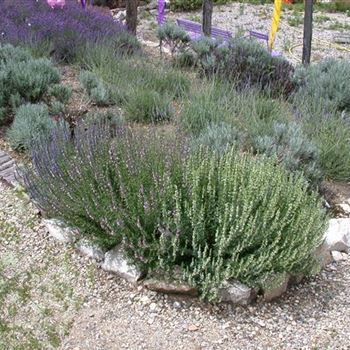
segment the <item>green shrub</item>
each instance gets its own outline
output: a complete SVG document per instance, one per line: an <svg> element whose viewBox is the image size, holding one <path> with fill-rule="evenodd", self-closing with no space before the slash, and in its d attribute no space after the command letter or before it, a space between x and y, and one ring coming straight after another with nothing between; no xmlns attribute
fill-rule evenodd
<svg viewBox="0 0 350 350"><path fill-rule="evenodd" d="M87 71L82 71L79 77L80 82L86 90L88 95L92 102L99 106L106 106L110 105L114 103L111 98L111 94L109 89L94 73Z"/></svg>
<svg viewBox="0 0 350 350"><path fill-rule="evenodd" d="M36 105L32 104L28 104L26 105L22 105L16 112L14 121L7 133L7 137L10 144L14 149L24 150L29 149L33 141L34 141L42 136L47 136L54 127L55 123L49 116L48 106L41 104Z"/></svg>
<svg viewBox="0 0 350 350"><path fill-rule="evenodd" d="M300 126L295 123L287 124L280 124L275 124L273 134L270 136L260 136L256 138L254 146L255 146L255 150L270 157L272 156L289 171L294 172L301 171L312 185L318 185L322 179L320 167L319 151L315 145L308 140L302 131Z"/></svg>
<svg viewBox="0 0 350 350"><path fill-rule="evenodd" d="M55 116L63 114L65 111L65 106L62 102L58 101L54 101L51 105L50 112L53 116Z"/></svg>
<svg viewBox="0 0 350 350"><path fill-rule="evenodd" d="M26 51L19 49L14 49L13 53L8 45L4 53L0 47L0 54L3 58L3 64L0 65L0 86L4 87L0 95L0 102L2 107L11 106L14 108L19 106L22 102L38 102L48 91L51 85L58 83L60 78L58 71L52 64L51 62L45 59L37 59L39 60L29 59ZM19 57L14 59L11 56L18 52Z"/></svg>
<svg viewBox="0 0 350 350"><path fill-rule="evenodd" d="M68 103L70 98L71 98L72 90L69 86L58 84L56 84L50 87L48 92L50 96L54 96L57 100L63 104L67 104Z"/></svg>
<svg viewBox="0 0 350 350"><path fill-rule="evenodd" d="M167 23L158 27L157 36L160 41L160 47L162 48L163 44L166 44L170 49L170 51L173 58L175 54L184 53L189 46L191 39L187 32L177 25L173 23Z"/></svg>
<svg viewBox="0 0 350 350"><path fill-rule="evenodd" d="M263 47L259 43L249 40L237 38L233 39L227 43L223 44L207 38L196 41L193 45L193 48L196 53L203 72L207 75L211 75L216 74L223 79L233 82L241 89L254 86L264 90L268 89L275 96L288 95L295 89L295 82L291 79L295 68L286 60L279 57L274 57Z"/></svg>
<svg viewBox="0 0 350 350"><path fill-rule="evenodd" d="M225 151L229 147L235 146L238 150L244 147L244 140L243 135L236 130L232 125L224 122L216 124L210 124L200 133L198 137L193 140L193 146L196 148L203 146L207 147L212 150L221 153Z"/></svg>
<svg viewBox="0 0 350 350"><path fill-rule="evenodd" d="M310 127L310 133L314 143L316 144L320 151L320 164L325 177L331 180L338 181L350 181L350 122L339 118L328 119L320 120L317 126Z"/></svg>
<svg viewBox="0 0 350 350"><path fill-rule="evenodd" d="M156 92L151 90L138 89L129 97L125 105L126 118L130 121L150 123L154 123L171 120L173 114L173 109L171 103L171 99Z"/></svg>
<svg viewBox="0 0 350 350"><path fill-rule="evenodd" d="M190 82L188 78L181 72L174 70L169 70L169 72L165 73L164 76L159 77L155 77L152 84L155 90L159 93L163 95L170 94L176 98L179 98L184 96L189 92L190 88Z"/></svg>
<svg viewBox="0 0 350 350"><path fill-rule="evenodd" d="M1 70L3 66L7 65L8 63L12 63L17 62L17 63L30 61L31 57L31 56L28 52L21 48L17 47L15 47L9 44L4 44L3 46L0 42L0 70Z"/></svg>
<svg viewBox="0 0 350 350"><path fill-rule="evenodd" d="M32 102L38 102L48 90L50 86L59 82L60 76L58 71L48 59L38 59L36 60L30 60L26 62L15 63L13 62L8 64L7 67L9 90L18 92L25 101Z"/></svg>
<svg viewBox="0 0 350 350"><path fill-rule="evenodd" d="M308 190L304 178L299 174L294 176L268 159L238 155L235 147L221 154L202 149L192 154L188 154L185 140L162 136L154 132L134 131L123 127L117 128L115 138L109 125L103 124L102 129L95 124L90 126L80 125L75 131L75 140L70 140L70 129L56 131L50 142L39 142L33 150L33 167L26 172L25 181L32 197L51 214L80 229L82 233L89 236L109 247L122 242L130 259L148 272L163 270L172 272L181 265L184 279L198 287L203 297L213 299L224 280L236 279L254 286L267 276L274 273L295 272L309 272L314 262L311 255L324 234L325 216L317 196Z"/></svg>
<svg viewBox="0 0 350 350"><path fill-rule="evenodd" d="M298 93L302 98L308 97L316 104L322 103L327 110L332 111L333 109L350 111L350 86L349 82L350 78L350 61L343 59L327 59L319 63L312 65L307 68L299 67L294 76L294 78L301 87Z"/></svg>
<svg viewBox="0 0 350 350"><path fill-rule="evenodd" d="M193 94L185 101L179 120L181 127L187 132L198 136L200 132L208 126L208 125L228 121L232 115L232 100L230 100L231 95L230 90L226 90L224 86L213 83L207 86L206 86Z"/></svg>
<svg viewBox="0 0 350 350"><path fill-rule="evenodd" d="M23 104L30 103L37 103L43 101L47 102L50 95L54 97L63 103L67 103L71 92L69 88L58 84L60 80L60 76L58 71L48 59L33 59L26 50L8 45L0 45L0 108L4 116L2 122L6 119L6 123L12 119L12 112Z"/></svg>
<svg viewBox="0 0 350 350"><path fill-rule="evenodd" d="M181 233L182 241L171 244L165 238L163 245L171 247L169 257L174 256L176 252L188 252L184 265L186 280L200 287L202 294L211 298L223 281L233 278L249 284L257 284L263 277L272 273L307 271L312 261L310 254L322 238L324 230L324 216L315 193L307 196L305 182L302 176L290 177L288 173L267 160L248 156L237 156L234 148L222 155L209 154L205 151L197 154L190 158L185 173L185 189L192 189L176 195L177 208L183 208L173 220L178 224L168 230ZM183 243L187 238L189 243Z"/></svg>

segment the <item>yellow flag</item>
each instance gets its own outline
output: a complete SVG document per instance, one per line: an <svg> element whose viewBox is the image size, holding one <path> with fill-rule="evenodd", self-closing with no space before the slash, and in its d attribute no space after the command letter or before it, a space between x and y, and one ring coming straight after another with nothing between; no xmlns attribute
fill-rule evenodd
<svg viewBox="0 0 350 350"><path fill-rule="evenodd" d="M274 3L274 8L272 17L272 21L270 33L269 38L269 46L270 50L272 50L275 39L279 24L281 11L282 5L282 0L275 0Z"/></svg>

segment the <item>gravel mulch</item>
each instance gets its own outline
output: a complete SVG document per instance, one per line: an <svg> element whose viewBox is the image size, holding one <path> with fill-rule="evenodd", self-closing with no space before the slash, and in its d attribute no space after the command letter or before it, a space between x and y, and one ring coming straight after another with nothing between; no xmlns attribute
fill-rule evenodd
<svg viewBox="0 0 350 350"><path fill-rule="evenodd" d="M0 349L59 349L64 350L153 349L344 349L350 349L350 259L331 265L317 277L291 289L278 301L267 304L260 300L255 304L246 308L227 305L214 306L191 299L159 295L136 286L131 286L124 281L99 269L96 263L81 256L73 250L56 242L46 234L35 209L22 194L0 183Z"/></svg>

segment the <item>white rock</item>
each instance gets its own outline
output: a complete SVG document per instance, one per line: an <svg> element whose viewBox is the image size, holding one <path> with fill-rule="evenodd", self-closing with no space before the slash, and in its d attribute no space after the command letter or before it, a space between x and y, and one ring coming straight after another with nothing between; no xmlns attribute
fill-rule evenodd
<svg viewBox="0 0 350 350"><path fill-rule="evenodd" d="M98 261L103 261L105 256L105 251L100 247L86 239L80 239L76 244L76 248L83 254Z"/></svg>
<svg viewBox="0 0 350 350"><path fill-rule="evenodd" d="M329 225L328 229L325 234L325 239L324 243L329 251L336 251L349 253L350 241L350 218L341 218L339 219L332 219L329 221Z"/></svg>
<svg viewBox="0 0 350 350"><path fill-rule="evenodd" d="M64 243L74 243L77 239L79 235L79 231L70 227L69 227L63 222L59 220L55 219L43 219L42 222L51 236L57 240Z"/></svg>
<svg viewBox="0 0 350 350"><path fill-rule="evenodd" d="M137 267L133 265L126 259L125 254L121 246L117 246L117 247L105 253L105 259L102 265L102 269L106 271L113 272L130 282L134 283L141 279L142 273Z"/></svg>
<svg viewBox="0 0 350 350"><path fill-rule="evenodd" d="M226 282L224 286L220 289L218 295L219 299L223 302L229 302L235 304L242 305L246 305L250 304L252 300L257 296L255 290L237 281L229 281L231 282Z"/></svg>
<svg viewBox="0 0 350 350"><path fill-rule="evenodd" d="M331 252L333 260L336 262L346 260L348 257L349 256L345 253L340 252L336 251L333 251Z"/></svg>

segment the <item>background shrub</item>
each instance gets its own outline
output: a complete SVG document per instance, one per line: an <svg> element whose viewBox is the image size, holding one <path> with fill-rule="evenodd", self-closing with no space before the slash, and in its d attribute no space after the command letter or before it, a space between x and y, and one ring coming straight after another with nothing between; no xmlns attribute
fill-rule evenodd
<svg viewBox="0 0 350 350"><path fill-rule="evenodd" d="M201 146L204 146L211 150L221 153L224 152L229 147L235 146L238 150L244 147L244 140L243 135L236 130L231 124L224 122L214 124L210 124L200 133L198 137L193 140L193 145L196 149Z"/></svg>
<svg viewBox="0 0 350 350"><path fill-rule="evenodd" d="M54 97L60 102L63 104L67 104L68 103L72 93L72 89L68 86L59 84L54 84L56 85L51 86L48 91L49 95L53 96Z"/></svg>
<svg viewBox="0 0 350 350"><path fill-rule="evenodd" d="M173 56L176 54L183 53L188 47L191 39L187 32L174 23L166 23L163 25L159 26L157 32L157 36L160 41L160 48L165 43L170 49L171 55Z"/></svg>
<svg viewBox="0 0 350 350"><path fill-rule="evenodd" d="M143 89L138 89L129 97L124 107L125 107L126 119L130 121L138 122L151 123L155 123L165 121L169 121L172 117L173 113L173 109L171 103L171 99L165 96L161 96L158 92L145 90Z"/></svg>
<svg viewBox="0 0 350 350"><path fill-rule="evenodd" d="M224 45L206 38L194 42L193 48L198 56L198 60L204 73L208 75L216 74L223 79L231 81L236 83L237 87L241 89L253 86L257 87L263 90L268 89L275 95L279 96L284 94L288 96L295 88L292 76L294 69L292 65L285 59L271 56L269 52L256 41L236 38Z"/></svg>
<svg viewBox="0 0 350 350"><path fill-rule="evenodd" d="M268 136L260 136L256 138L254 146L255 146L255 150L268 156L274 156L278 162L284 166L288 171L293 172L302 171L305 176L312 185L318 185L322 179L319 161L319 152L316 146L308 140L302 131L300 126L295 123L287 124L280 124L278 123L274 125L274 129L272 135Z"/></svg>
<svg viewBox="0 0 350 350"><path fill-rule="evenodd" d="M330 58L306 68L300 66L293 77L298 83L301 86L297 95L297 98L309 98L309 102L316 104L322 103L325 109L330 111L333 109L350 111L350 86L349 82L350 78L350 61L343 59L336 59Z"/></svg>
<svg viewBox="0 0 350 350"><path fill-rule="evenodd" d="M48 107L43 104L26 104L28 105L23 105L16 111L15 118L7 133L7 138L11 146L15 149L22 150L29 149L34 140L44 136L47 136L54 127L56 123L49 117Z"/></svg>
<svg viewBox="0 0 350 350"><path fill-rule="evenodd" d="M88 95L92 102L99 106L106 106L114 103L111 98L111 94L108 88L94 73L87 71L82 71L79 77L81 83L85 89Z"/></svg>
<svg viewBox="0 0 350 350"><path fill-rule="evenodd" d="M3 112L3 121L10 120L11 112L23 104L30 103L37 103L43 101L50 103L50 96L55 97L60 103L67 103L71 93L70 88L59 84L60 76L58 71L48 59L34 59L23 49L14 47L8 44L4 45L0 45L0 108Z"/></svg>
<svg viewBox="0 0 350 350"><path fill-rule="evenodd" d="M33 168L28 170L25 180L32 197L51 214L64 220L71 225L80 228L82 232L109 247L122 242L130 259L147 271L160 270L171 272L179 266L183 267L183 279L199 287L202 296L211 299L215 298L217 290L224 281L233 278L252 285L257 284L266 276L274 273L310 271L313 263L311 253L323 236L325 217L315 193L308 192L304 178L300 175L290 176L288 172L265 158L253 158L247 155L239 157L234 147L221 154L202 149L192 155L188 153L184 140L161 136L152 132L134 131L121 127L116 129L115 138L108 124L96 125L80 125L75 131L75 140L71 139L69 129L59 129L52 135L49 143L41 142L33 149Z"/></svg>
<svg viewBox="0 0 350 350"><path fill-rule="evenodd" d="M9 90L16 91L19 95L25 99L25 101L35 102L39 101L48 90L50 85L56 84L59 82L60 78L58 70L54 67L50 61L46 59L38 59L36 60L30 60L26 62L16 63L9 63L6 70L8 75Z"/></svg>

